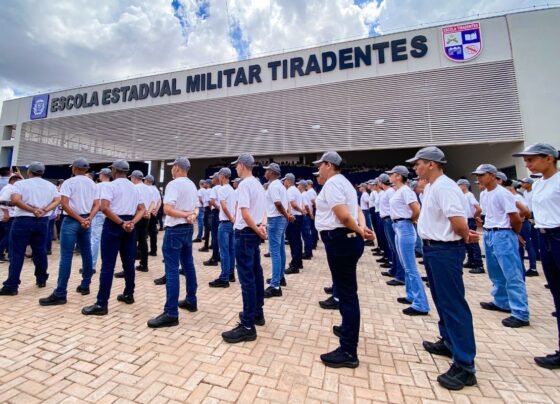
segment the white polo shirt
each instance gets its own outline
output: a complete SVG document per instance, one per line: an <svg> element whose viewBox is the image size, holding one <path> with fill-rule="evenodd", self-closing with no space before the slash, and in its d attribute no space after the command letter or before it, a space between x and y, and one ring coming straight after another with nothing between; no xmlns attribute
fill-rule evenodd
<svg viewBox="0 0 560 404"><path fill-rule="evenodd" d="M143 204L139 190L139 187L135 186L132 182L124 178L118 178L102 187L101 190L100 199L109 201L111 211L117 215L135 215L137 210L138 205Z"/></svg>
<svg viewBox="0 0 560 404"><path fill-rule="evenodd" d="M234 190L231 185L227 184L228 185L220 186L218 193L218 197L220 201L225 201L225 202L230 214L235 217L235 208L236 198ZM229 220L223 211L223 209L220 209L219 216L219 220L222 221Z"/></svg>
<svg viewBox="0 0 560 404"><path fill-rule="evenodd" d="M387 189L380 192L380 195L378 200L378 204L380 216L382 218L386 218L384 217L390 216L390 200L393 195L395 192L394 188L391 187Z"/></svg>
<svg viewBox="0 0 560 404"><path fill-rule="evenodd" d="M465 211L466 209L467 218L470 219L474 218L474 215L476 211L476 206L480 205L479 204L474 195L469 190L469 192L462 194L464 195L465 203Z"/></svg>
<svg viewBox="0 0 560 404"><path fill-rule="evenodd" d="M514 195L502 186L498 185L494 190L490 191L487 189L481 196L481 206L483 207L485 214L485 219L484 228L512 228L508 214L518 212Z"/></svg>
<svg viewBox="0 0 560 404"><path fill-rule="evenodd" d="M14 186L15 185L7 183L0 191L0 202L6 202L11 203L11 197L12 193L14 190ZM14 216L15 211L15 207L13 206L2 206L2 208L7 210L10 218Z"/></svg>
<svg viewBox="0 0 560 404"><path fill-rule="evenodd" d="M148 188L150 190L151 200L152 204L153 202L153 209L155 209L160 201L161 201L161 197L160 193L158 189L155 185L149 185Z"/></svg>
<svg viewBox="0 0 560 404"><path fill-rule="evenodd" d="M288 211L288 201L287 190L278 178L270 183L266 192L266 206L267 218L282 216L276 207L275 202L280 202L286 211Z"/></svg>
<svg viewBox="0 0 560 404"><path fill-rule="evenodd" d="M390 216L392 220L399 219L410 219L412 216L412 210L409 205L414 202L418 202L415 193L407 185L403 185L403 186L396 190L393 194L390 199Z"/></svg>
<svg viewBox="0 0 560 404"><path fill-rule="evenodd" d="M376 210L377 206L376 204L378 193L378 191L371 191L369 197L369 207L370 209L375 208Z"/></svg>
<svg viewBox="0 0 560 404"><path fill-rule="evenodd" d="M464 198L463 193L457 184L446 175L442 175L433 183L426 186L423 193L423 202L417 228L420 237L425 240L442 241L446 242L460 240L462 237L453 231L449 217L464 217L466 220L466 213L464 207Z"/></svg>
<svg viewBox="0 0 560 404"><path fill-rule="evenodd" d="M536 228L555 228L560 227L560 172L558 172L548 179L540 178L533 184L532 199L532 205Z"/></svg>
<svg viewBox="0 0 560 404"><path fill-rule="evenodd" d="M306 195L307 194L309 200L312 203L316 200L317 196L315 189L311 188L305 191Z"/></svg>
<svg viewBox="0 0 560 404"><path fill-rule="evenodd" d="M360 207L362 210L366 210L369 209L369 195L367 192L363 192L361 195L360 200Z"/></svg>
<svg viewBox="0 0 560 404"><path fill-rule="evenodd" d="M185 212L190 212L195 210L197 206L197 199L198 199L196 186L188 177L179 177L168 183L165 189L163 203L173 206L177 210ZM174 217L166 214L164 223L165 227L174 227L174 226L187 223L187 219Z"/></svg>
<svg viewBox="0 0 560 404"><path fill-rule="evenodd" d="M303 205L301 192L296 187L292 185L287 190L287 195L290 206L292 201L295 201L297 206L301 208ZM302 213L293 209L292 208L291 213L291 214L295 216L299 216L303 214Z"/></svg>
<svg viewBox="0 0 560 404"><path fill-rule="evenodd" d="M23 202L32 207L41 209L47 207L59 194L55 185L39 177L34 177L27 179L15 182L12 194L20 194ZM30 217L36 217L32 212L28 212L15 206L14 217L21 217L25 216Z"/></svg>
<svg viewBox="0 0 560 404"><path fill-rule="evenodd" d="M60 195L69 198L69 207L79 215L84 215L90 213L95 199L97 199L97 188L95 183L88 177L84 175L77 175L65 181L62 185L60 191Z"/></svg>
<svg viewBox="0 0 560 404"><path fill-rule="evenodd" d="M255 223L255 224L260 225L266 212L266 198L264 189L258 179L253 176L242 179L237 189L238 195L236 217L234 229L241 230L247 227L247 224L244 220L241 213L241 208L248 208L250 215Z"/></svg>
<svg viewBox="0 0 560 404"><path fill-rule="evenodd" d="M220 207L220 204L219 191L221 187L221 185L216 185L210 189L209 196L209 202L212 198L213 199L215 204L216 204L217 208L216 207L212 207L212 210L218 209L219 211Z"/></svg>
<svg viewBox="0 0 560 404"><path fill-rule="evenodd" d="M350 214L358 224L358 214L359 208L357 195L355 190L351 183L341 174L337 174L327 179L316 200L317 209L315 219L315 226L318 231L327 231L345 227L338 219L334 213L333 208L343 204L347 204Z"/></svg>
<svg viewBox="0 0 560 404"><path fill-rule="evenodd" d="M142 182L141 182L137 184L133 184L138 190L138 191L140 198L140 203L143 203L146 209L150 209L149 208L152 198L151 192L148 186Z"/></svg>

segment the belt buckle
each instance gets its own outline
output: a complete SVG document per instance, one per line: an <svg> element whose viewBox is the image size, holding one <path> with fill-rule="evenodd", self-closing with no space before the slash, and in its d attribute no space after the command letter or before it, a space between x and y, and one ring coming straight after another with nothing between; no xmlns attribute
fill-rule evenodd
<svg viewBox="0 0 560 404"><path fill-rule="evenodd" d="M347 233L346 237L349 238L354 238L358 235L354 232L350 232L352 233Z"/></svg>

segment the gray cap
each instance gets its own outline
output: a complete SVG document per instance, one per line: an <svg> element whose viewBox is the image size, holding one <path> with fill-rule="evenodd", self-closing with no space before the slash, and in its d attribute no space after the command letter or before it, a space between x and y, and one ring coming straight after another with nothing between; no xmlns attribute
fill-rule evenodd
<svg viewBox="0 0 560 404"><path fill-rule="evenodd" d="M188 158L183 156L179 156L181 157L177 157L173 162L167 164L171 166L177 165L180 168L184 170L189 170L191 166L190 162Z"/></svg>
<svg viewBox="0 0 560 404"><path fill-rule="evenodd" d="M557 149L553 146L549 144L541 143L536 143L538 144L531 145L525 148L522 152L516 153L511 156L515 157L532 156L542 155L547 156L549 155L555 158L559 158L559 153Z"/></svg>
<svg viewBox="0 0 560 404"><path fill-rule="evenodd" d="M281 174L281 170L280 166L276 163L271 163L267 166L263 167L265 170L269 170L274 172L278 174Z"/></svg>
<svg viewBox="0 0 560 404"><path fill-rule="evenodd" d="M410 164L414 164L419 159L437 162L442 164L446 164L447 162L445 155L442 150L437 147L433 146L429 146L419 150L414 157L405 161Z"/></svg>
<svg viewBox="0 0 560 404"><path fill-rule="evenodd" d="M206 181L205 179L205 183L209 185L213 184L212 183L212 180L211 179L207 179Z"/></svg>
<svg viewBox="0 0 560 404"><path fill-rule="evenodd" d="M88 160L84 158L80 157L76 159L75 159L71 165L69 166L71 167L75 167L85 169L89 169L90 167Z"/></svg>
<svg viewBox="0 0 560 404"><path fill-rule="evenodd" d="M364 182L364 183L359 184L359 187L363 187L366 188L367 187L367 183Z"/></svg>
<svg viewBox="0 0 560 404"><path fill-rule="evenodd" d="M519 188L521 186L521 182L516 180L512 180L512 186L515 188Z"/></svg>
<svg viewBox="0 0 560 404"><path fill-rule="evenodd" d="M154 183L155 180L153 176L149 174L147 175L142 179L152 182L150 183Z"/></svg>
<svg viewBox="0 0 560 404"><path fill-rule="evenodd" d="M239 157L235 161L230 164L232 165L241 164L250 167L254 166L255 162L254 158L253 157L250 153L243 153L239 155Z"/></svg>
<svg viewBox="0 0 560 404"><path fill-rule="evenodd" d="M385 172L378 177L378 182L380 182L386 184L390 184L390 179L389 177Z"/></svg>
<svg viewBox="0 0 560 404"><path fill-rule="evenodd" d="M500 171L499 170L496 174L496 177L501 180L503 181L507 181L508 178L507 178L506 174Z"/></svg>
<svg viewBox="0 0 560 404"><path fill-rule="evenodd" d="M460 179L458 180L457 181L457 185L463 185L468 187L469 185L470 187L470 182L466 179Z"/></svg>
<svg viewBox="0 0 560 404"><path fill-rule="evenodd" d="M307 185L307 181L305 180L301 180L297 182L298 187L300 185L305 186Z"/></svg>
<svg viewBox="0 0 560 404"><path fill-rule="evenodd" d="M137 178L142 179L144 178L144 174L139 170L134 170L129 177L132 178Z"/></svg>
<svg viewBox="0 0 560 404"><path fill-rule="evenodd" d="M242 179L238 177L234 179L233 182L238 182L236 183L241 182Z"/></svg>
<svg viewBox="0 0 560 404"><path fill-rule="evenodd" d="M45 171L45 166L43 163L39 162L32 162L28 167L29 171L30 171L33 173L39 174L43 174Z"/></svg>
<svg viewBox="0 0 560 404"><path fill-rule="evenodd" d="M369 185L373 185L375 184L375 180L371 179L372 180L368 180L367 183Z"/></svg>
<svg viewBox="0 0 560 404"><path fill-rule="evenodd" d="M103 175L110 177L111 177L112 173L111 169L109 168L102 168L99 172L98 174Z"/></svg>
<svg viewBox="0 0 560 404"><path fill-rule="evenodd" d="M218 173L219 172L214 172L213 174L209 176L210 181L211 180L217 177Z"/></svg>
<svg viewBox="0 0 560 404"><path fill-rule="evenodd" d="M119 160L115 160L110 167L110 168L114 169L118 171L128 172L130 168L129 165L129 164L126 160L122 159L117 159Z"/></svg>
<svg viewBox="0 0 560 404"><path fill-rule="evenodd" d="M295 178L294 174L290 173L289 173L285 175L284 178L280 179L282 180L280 181L289 180L293 183L295 183Z"/></svg>
<svg viewBox="0 0 560 404"><path fill-rule="evenodd" d="M230 178L231 176L231 170L229 168L225 167L224 167L220 169L217 174L220 175L225 176L223 177Z"/></svg>
<svg viewBox="0 0 560 404"><path fill-rule="evenodd" d="M409 187L413 190L415 190L416 189L418 185L418 181L414 181L414 180L410 182Z"/></svg>
<svg viewBox="0 0 560 404"><path fill-rule="evenodd" d="M534 180L533 179L529 177L526 177L524 178L519 182L524 183L533 184L534 182Z"/></svg>
<svg viewBox="0 0 560 404"><path fill-rule="evenodd" d="M401 165L396 165L398 166L393 167L393 169L389 171L386 171L387 174L392 174L394 173L399 174L404 177L407 178L409 175L409 171L405 166Z"/></svg>
<svg viewBox="0 0 560 404"><path fill-rule="evenodd" d="M318 165L324 162L329 162L337 166L341 165L343 161L340 155L335 151L326 151L319 160L313 162L314 165Z"/></svg>
<svg viewBox="0 0 560 404"><path fill-rule="evenodd" d="M307 185L313 185L313 180L307 180L306 183L307 181Z"/></svg>
<svg viewBox="0 0 560 404"><path fill-rule="evenodd" d="M477 167L475 171L472 172L472 174L477 175L482 175L486 173L497 175L498 171L496 167L494 165L488 164L482 164Z"/></svg>

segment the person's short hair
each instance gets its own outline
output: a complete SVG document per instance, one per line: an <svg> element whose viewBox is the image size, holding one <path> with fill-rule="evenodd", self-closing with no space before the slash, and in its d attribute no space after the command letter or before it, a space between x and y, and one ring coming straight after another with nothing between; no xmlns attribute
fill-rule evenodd
<svg viewBox="0 0 560 404"><path fill-rule="evenodd" d="M0 176L4 177L9 175L11 171L11 167L0 167Z"/></svg>

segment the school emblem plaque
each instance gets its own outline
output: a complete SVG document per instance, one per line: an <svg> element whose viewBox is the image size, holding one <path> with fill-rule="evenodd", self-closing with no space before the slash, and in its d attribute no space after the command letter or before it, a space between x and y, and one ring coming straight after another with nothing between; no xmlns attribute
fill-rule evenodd
<svg viewBox="0 0 560 404"><path fill-rule="evenodd" d="M472 60L478 56L482 50L482 42L480 24L478 23L469 23L457 25L449 26L442 28L444 54L447 58L453 61L460 62L464 62Z"/></svg>

